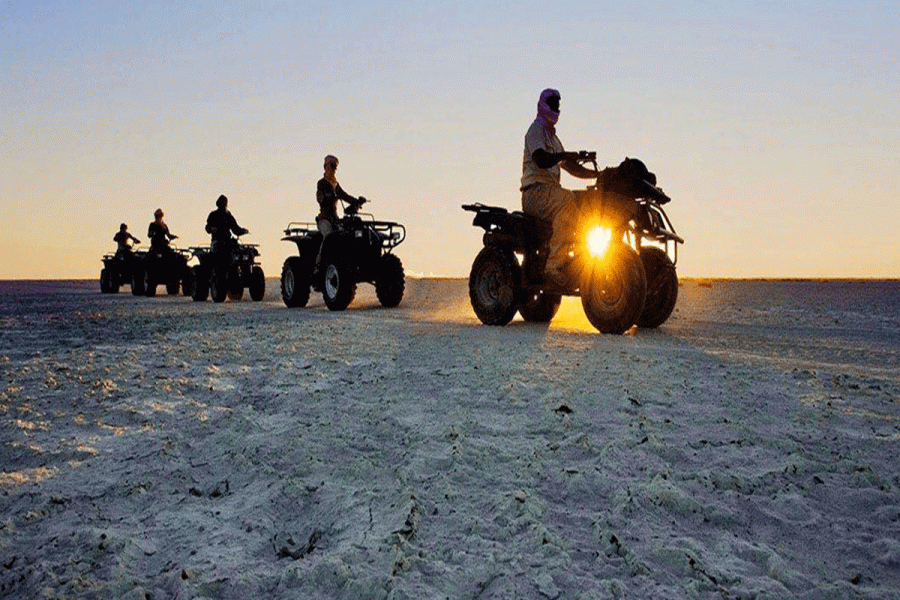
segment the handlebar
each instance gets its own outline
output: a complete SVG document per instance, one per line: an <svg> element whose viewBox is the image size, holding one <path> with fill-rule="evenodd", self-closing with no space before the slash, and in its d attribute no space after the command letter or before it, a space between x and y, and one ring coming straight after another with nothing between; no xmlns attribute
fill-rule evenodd
<svg viewBox="0 0 900 600"><path fill-rule="evenodd" d="M355 201L347 201L341 200L343 206L344 214L347 215L353 215L357 214L360 207L370 201L363 196L359 196Z"/></svg>

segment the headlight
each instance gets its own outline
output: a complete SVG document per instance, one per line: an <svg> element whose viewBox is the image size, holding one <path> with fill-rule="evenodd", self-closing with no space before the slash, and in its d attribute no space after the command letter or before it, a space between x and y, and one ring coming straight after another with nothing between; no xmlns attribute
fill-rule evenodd
<svg viewBox="0 0 900 600"><path fill-rule="evenodd" d="M587 238L587 248L591 255L597 258L602 257L608 249L612 238L612 233L609 229L599 226L594 226L588 231Z"/></svg>

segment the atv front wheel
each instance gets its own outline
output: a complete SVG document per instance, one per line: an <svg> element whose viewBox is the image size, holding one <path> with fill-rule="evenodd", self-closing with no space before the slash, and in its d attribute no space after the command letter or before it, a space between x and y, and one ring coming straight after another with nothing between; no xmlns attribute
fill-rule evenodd
<svg viewBox="0 0 900 600"><path fill-rule="evenodd" d="M193 282L191 268L185 266L181 279L181 287L182 295L186 297L193 295Z"/></svg>
<svg viewBox="0 0 900 600"><path fill-rule="evenodd" d="M227 275L227 271L222 268L213 268L210 277L210 293L214 302L219 303L223 302L226 298L228 294Z"/></svg>
<svg viewBox="0 0 900 600"><path fill-rule="evenodd" d="M144 272L145 270L142 264L136 264L133 269L131 285L132 285L132 294L136 296L141 296L145 294L144 279Z"/></svg>
<svg viewBox="0 0 900 600"><path fill-rule="evenodd" d="M632 248L621 243L611 245L602 260L586 277L581 287L581 296L583 308L588 319L595 328L602 333L622 334L636 323L643 310L647 289L646 278L640 258Z"/></svg>
<svg viewBox="0 0 900 600"><path fill-rule="evenodd" d="M166 288L168 295L177 295L179 292L181 287L181 283L179 279L175 279L166 283Z"/></svg>
<svg viewBox="0 0 900 600"><path fill-rule="evenodd" d="M250 282L248 288L250 296L253 301L261 301L265 295L266 283L264 273L261 267L255 266L251 269Z"/></svg>
<svg viewBox="0 0 900 600"><path fill-rule="evenodd" d="M292 256L287 258L283 264L281 278L281 293L282 299L285 305L290 308L301 307L305 307L309 301L310 293L310 273L302 258L298 256Z"/></svg>
<svg viewBox="0 0 900 600"><path fill-rule="evenodd" d="M346 309L355 297L356 289L356 283L351 269L344 260L337 259L328 261L325 265L323 297L329 310L338 311Z"/></svg>
<svg viewBox="0 0 900 600"><path fill-rule="evenodd" d="M516 313L521 277L521 269L511 250L489 246L483 248L476 257L471 270L469 280L469 296L474 311L481 322L487 325L507 325Z"/></svg>
<svg viewBox="0 0 900 600"><path fill-rule="evenodd" d="M519 311L523 318L526 322L545 323L549 323L553 318L557 312L561 303L561 295L540 292L536 293L530 293L520 301Z"/></svg>
<svg viewBox="0 0 900 600"><path fill-rule="evenodd" d="M117 286L114 286L112 282L112 278L111 274L109 270L103 267L100 274L100 289L102 293L112 293L118 290Z"/></svg>
<svg viewBox="0 0 900 600"><path fill-rule="evenodd" d="M639 327L650 328L655 328L661 325L669 318L676 304L678 293L678 281L674 264L663 249L655 247L643 247L640 256L644 268L647 280L647 294L644 308L637 322Z"/></svg>
<svg viewBox="0 0 900 600"><path fill-rule="evenodd" d="M227 285L228 289L227 296L229 300L238 301L243 298L244 290L241 274L241 270L239 266L236 265L230 269L227 278Z"/></svg>
<svg viewBox="0 0 900 600"><path fill-rule="evenodd" d="M382 306L390 308L395 307L401 302L405 289L405 276L403 266L401 260L395 254L385 254L380 259L375 286L377 297Z"/></svg>
<svg viewBox="0 0 900 600"><path fill-rule="evenodd" d="M157 285L151 269L143 269L143 278L144 292L147 297L156 297Z"/></svg>
<svg viewBox="0 0 900 600"><path fill-rule="evenodd" d="M209 295L209 277L206 271L201 266L195 266L190 269L191 291L191 296L194 301L206 301Z"/></svg>

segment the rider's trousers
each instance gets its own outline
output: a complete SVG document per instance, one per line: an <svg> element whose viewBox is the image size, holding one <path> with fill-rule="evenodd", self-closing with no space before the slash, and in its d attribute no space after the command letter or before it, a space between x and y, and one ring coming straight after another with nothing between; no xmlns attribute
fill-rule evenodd
<svg viewBox="0 0 900 600"><path fill-rule="evenodd" d="M317 227L323 238L318 251L315 264L317 269L320 267L322 251L324 245L325 238L333 232L335 228L330 219L317 217L316 219Z"/></svg>
<svg viewBox="0 0 900 600"><path fill-rule="evenodd" d="M570 238L577 224L577 209L575 192L550 184L533 184L522 191L522 201L523 211L527 214L552 222L553 232L549 244L549 250L546 271L551 272L558 271L568 258L569 244Z"/></svg>

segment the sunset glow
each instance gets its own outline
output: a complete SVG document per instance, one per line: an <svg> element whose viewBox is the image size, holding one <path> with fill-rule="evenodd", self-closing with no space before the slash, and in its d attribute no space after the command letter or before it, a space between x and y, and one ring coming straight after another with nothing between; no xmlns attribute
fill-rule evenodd
<svg viewBox="0 0 900 600"><path fill-rule="evenodd" d="M405 224L409 237L398 252L411 275L466 277L481 240L460 204L478 202L520 210L523 139L542 89L553 86L563 94L557 132L566 150L596 150L600 167L616 165L627 156L643 159L672 200L665 210L686 242L677 267L687 277L900 277L900 244L885 244L869 220L900 221L898 166L900 131L895 70L900 42L897 10L891 3L826 5L816 2L707 6L681 0L643 7L637 20L632 6L604 2L588 11L582 2L455 5L381 2L184 4L74 2L14 2L0 11L3 34L0 74L0 248L3 254L0 279L98 278L102 254L115 250L112 237L122 221L144 242L153 211L161 206L180 247L209 243L203 223L219 194L226 194L238 222L251 231L244 242L259 244L265 274L275 278L293 248L279 239L289 221L311 222L317 211L315 189L326 153L340 156L339 182L348 193L367 197L366 213ZM563 174L562 185L575 191L593 183ZM845 234L838 249L829 232L838 225Z"/></svg>

